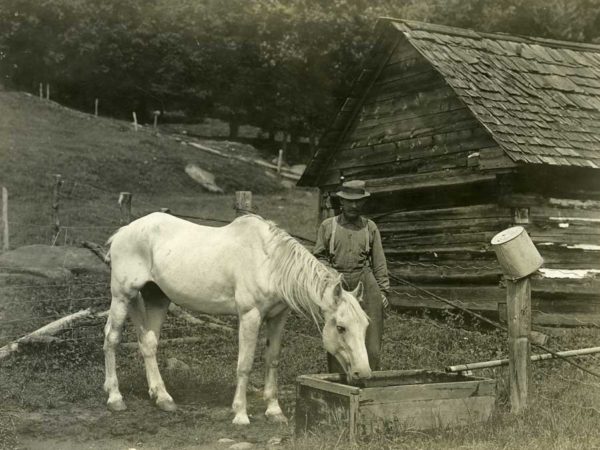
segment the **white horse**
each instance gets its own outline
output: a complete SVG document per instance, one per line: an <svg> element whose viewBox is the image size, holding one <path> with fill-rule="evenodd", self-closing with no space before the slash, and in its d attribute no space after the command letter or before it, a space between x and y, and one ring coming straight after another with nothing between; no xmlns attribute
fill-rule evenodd
<svg viewBox="0 0 600 450"><path fill-rule="evenodd" d="M358 301L362 296L362 284L352 293L342 289L340 276L326 267L293 238L270 222L253 215L243 216L220 228L202 226L162 213L153 213L123 227L109 239L110 249L107 257L111 263L111 285L112 301L106 326L104 346L106 375L104 388L108 395L108 408L114 411L124 410L126 406L118 387L115 354L128 313L136 327L140 349L144 359L150 396L162 410L171 411L177 407L166 390L158 368L156 354L160 332L170 301L191 310L217 314L237 314L239 318L239 351L237 367L237 387L233 402L234 424L248 424L246 390L261 322L266 321L267 347L265 351L266 373L264 395L267 404L266 417L275 421L286 421L277 399L277 371L282 331L290 308L311 317L317 322L324 320L322 334L324 347L340 361L349 378L369 378L371 374L365 343L365 333L369 320Z"/></svg>

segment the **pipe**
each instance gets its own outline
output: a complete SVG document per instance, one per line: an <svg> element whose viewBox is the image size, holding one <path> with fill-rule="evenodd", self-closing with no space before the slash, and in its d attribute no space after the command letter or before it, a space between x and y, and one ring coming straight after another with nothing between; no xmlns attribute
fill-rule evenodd
<svg viewBox="0 0 600 450"><path fill-rule="evenodd" d="M596 353L600 353L600 347L593 347L589 348L557 352L555 354L549 353L533 355L530 358L531 361L536 361L550 359L562 358L592 354ZM447 366L445 369L446 372L462 372L472 370L477 370L487 368L503 366L509 364L509 359L502 359L500 360L495 360L451 366Z"/></svg>

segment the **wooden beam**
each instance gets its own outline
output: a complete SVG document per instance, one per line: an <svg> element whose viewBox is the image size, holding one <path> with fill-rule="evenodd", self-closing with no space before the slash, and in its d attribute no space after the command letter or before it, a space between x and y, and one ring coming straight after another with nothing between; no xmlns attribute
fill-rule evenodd
<svg viewBox="0 0 600 450"><path fill-rule="evenodd" d="M453 171L447 171L433 172L421 174L408 174L391 177L367 180L367 189L372 193L379 193L432 188L439 188L458 185L488 182L495 181L496 177L492 174L483 174L471 171L455 170Z"/></svg>

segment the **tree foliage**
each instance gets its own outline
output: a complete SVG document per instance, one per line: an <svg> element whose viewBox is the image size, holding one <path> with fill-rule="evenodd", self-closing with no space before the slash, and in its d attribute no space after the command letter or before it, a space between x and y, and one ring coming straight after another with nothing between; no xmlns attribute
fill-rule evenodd
<svg viewBox="0 0 600 450"><path fill-rule="evenodd" d="M345 96L375 38L373 31L377 17L390 16L476 29L581 41L593 41L600 37L600 0L264 0L253 2L244 0L85 0L0 0L0 73L6 85L35 92L40 82L51 83L56 100L89 111L95 98L101 98L102 112L118 116L127 116L135 109L140 117L156 109L181 110L192 116L212 115L236 123L254 124L269 130L283 130L295 134L316 134L323 130Z"/></svg>

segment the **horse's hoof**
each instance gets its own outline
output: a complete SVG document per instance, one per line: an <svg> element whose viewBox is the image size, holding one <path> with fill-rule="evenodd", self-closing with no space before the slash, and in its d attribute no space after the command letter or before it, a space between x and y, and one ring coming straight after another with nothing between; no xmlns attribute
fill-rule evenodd
<svg viewBox="0 0 600 450"><path fill-rule="evenodd" d="M158 400L156 403L157 407L163 411L167 412L171 412L176 411L177 407L175 403L172 399L164 399L162 400Z"/></svg>
<svg viewBox="0 0 600 450"><path fill-rule="evenodd" d="M123 411L127 409L127 407L125 403L122 399L115 399L117 400L109 401L107 402L107 406L110 411L115 412Z"/></svg>
<svg viewBox="0 0 600 450"><path fill-rule="evenodd" d="M236 414L232 422L235 425L249 425L250 423L249 419L247 415L248 414Z"/></svg>
<svg viewBox="0 0 600 450"><path fill-rule="evenodd" d="M265 415L268 421L274 423L279 423L286 424L288 423L288 419L286 417L283 413L275 414L271 414L265 413Z"/></svg>

